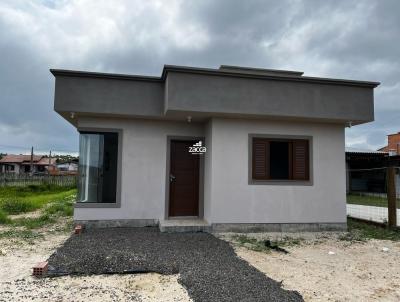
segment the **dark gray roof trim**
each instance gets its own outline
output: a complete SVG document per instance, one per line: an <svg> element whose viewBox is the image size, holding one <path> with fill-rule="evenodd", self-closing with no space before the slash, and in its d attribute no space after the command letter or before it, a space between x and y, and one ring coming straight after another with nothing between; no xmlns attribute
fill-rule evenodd
<svg viewBox="0 0 400 302"><path fill-rule="evenodd" d="M377 82L340 79L301 76L302 72L292 71L284 71L274 70L258 69L254 68L254 71L258 71L263 70L272 72L276 72L277 75L253 73L255 74L248 73L251 68L221 65L222 69L201 68L170 65L164 65L161 77L136 75L106 73L79 71L54 69L50 69L50 72L55 76L71 76L80 77L103 78L126 80L156 81L158 82L165 81L168 71L195 74L203 74L221 76L248 78L264 79L288 81L294 81L315 83L339 85L362 86L375 88L381 83ZM242 68L247 71L242 73L238 69ZM235 69L234 71L226 70L230 68Z"/></svg>
<svg viewBox="0 0 400 302"><path fill-rule="evenodd" d="M55 76L69 76L80 77L99 78L103 78L123 80L133 80L152 81L163 82L163 79L159 77L153 76L133 75L123 74L105 73L97 72L77 71L73 70L55 69L50 69L50 72Z"/></svg>

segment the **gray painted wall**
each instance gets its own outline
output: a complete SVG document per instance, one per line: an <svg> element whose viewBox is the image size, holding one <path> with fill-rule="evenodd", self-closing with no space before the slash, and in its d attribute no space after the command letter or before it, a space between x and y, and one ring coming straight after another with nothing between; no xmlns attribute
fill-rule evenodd
<svg viewBox="0 0 400 302"><path fill-rule="evenodd" d="M269 121L258 121L223 119L213 119L211 140L212 148L211 162L206 166L211 166L211 193L208 202L211 206L207 219L214 223L344 223L346 219L346 206L344 132L344 127L333 124L303 123L296 123ZM273 185L275 184L251 185L248 181L248 149L249 151L248 140L249 133L263 135L292 135L311 136L313 141L312 162L313 185Z"/></svg>
<svg viewBox="0 0 400 302"><path fill-rule="evenodd" d="M54 109L75 125L76 121L69 118L71 111L81 116L145 117L151 119L167 119L184 120L189 114L204 121L210 118L219 116L245 118L264 118L308 120L343 123L350 121L354 124L368 122L374 120L373 95L374 84L359 83L348 81L313 79L299 76L293 77L262 77L254 75L222 72L217 70L200 73L189 68L184 71L174 70L165 71L162 78L157 79L153 78L106 75L63 71L53 71L56 76L56 85Z"/></svg>
<svg viewBox="0 0 400 302"><path fill-rule="evenodd" d="M245 78L211 75L178 73L170 72L168 76L168 101L166 113L179 111L190 112L216 113L249 115L305 118L310 119L327 119L331 121L344 121L363 122L372 121L374 117L373 98L373 90L369 87L363 87L278 80Z"/></svg>
<svg viewBox="0 0 400 302"><path fill-rule="evenodd" d="M204 167L204 218L211 223L344 223L346 219L344 132L343 126L333 124L243 120L235 119L213 119L204 124L141 120L137 119L113 119L83 118L78 121L80 127L119 128L123 130L121 208L75 208L74 220L100 220L145 219L156 220L165 219L166 207L166 188L167 136L188 136L205 137L207 149ZM251 185L248 181L248 140L250 134L294 135L313 136L313 185L309 186L295 185Z"/></svg>
<svg viewBox="0 0 400 302"><path fill-rule="evenodd" d="M103 78L56 76L55 100L54 107L56 111L61 112L92 113L114 115L153 116L159 116L163 113L164 83L155 81L126 80Z"/></svg>
<svg viewBox="0 0 400 302"><path fill-rule="evenodd" d="M200 137L204 136L203 124L143 120L137 119L114 119L82 118L78 120L79 127L92 128L101 128L122 129L123 133L122 152L122 172L121 195L121 208L74 208L74 220L99 220L132 219L164 219L165 212L166 184L167 136L195 136Z"/></svg>

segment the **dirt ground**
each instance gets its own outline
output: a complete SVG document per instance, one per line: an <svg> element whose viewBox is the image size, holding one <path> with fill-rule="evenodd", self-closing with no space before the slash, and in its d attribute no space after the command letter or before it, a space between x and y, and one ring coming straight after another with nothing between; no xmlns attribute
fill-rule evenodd
<svg viewBox="0 0 400 302"><path fill-rule="evenodd" d="M234 245L238 255L273 279L282 282L284 288L300 291L306 301L400 301L400 242L377 240L369 240L365 242L351 242L338 240L333 236L324 236L317 238L312 235L298 234L303 238L310 237L299 244L285 247L291 253L287 254L276 252L267 253L253 251L241 246ZM186 291L177 281L179 275L165 276L154 274L126 275L108 275L73 277L62 277L47 279L36 279L30 275L32 265L47 258L70 234L60 233L48 235L33 245L17 239L0 239L0 301L88 301L158 301L191 301ZM257 234L258 238L271 238L266 234ZM231 235L224 235L225 240ZM383 252L384 247L389 249Z"/></svg>
<svg viewBox="0 0 400 302"><path fill-rule="evenodd" d="M261 271L277 281L282 281L284 288L299 291L305 301L400 301L400 242L377 240L370 240L363 242L351 242L339 240L335 235L325 236L321 238L311 238L297 245L286 247L290 254L274 252L268 253L255 252L244 247L235 247L237 254ZM299 237L310 237L310 234L298 234ZM388 248L387 252L382 250Z"/></svg>
<svg viewBox="0 0 400 302"><path fill-rule="evenodd" d="M0 260L1 264L0 275L0 301L101 301L191 301L186 291L178 282L178 275L166 276L155 274L121 275L105 275L73 277L63 277L39 279L31 276L32 266L36 263L44 260L61 244L67 239L70 234L47 235L43 241L38 239L34 245L18 240L0 239Z"/></svg>

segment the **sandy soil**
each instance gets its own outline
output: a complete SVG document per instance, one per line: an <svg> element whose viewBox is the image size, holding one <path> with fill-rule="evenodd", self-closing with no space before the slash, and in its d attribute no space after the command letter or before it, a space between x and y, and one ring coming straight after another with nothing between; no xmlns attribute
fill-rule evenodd
<svg viewBox="0 0 400 302"><path fill-rule="evenodd" d="M38 262L44 260L61 244L68 238L69 234L46 235L45 239L33 245L20 240L0 239L0 260L1 264L0 275L0 301L191 301L185 289L177 281L179 275L165 276L157 274L123 275L109 275L70 277L63 277L39 279L31 276L32 266Z"/></svg>
<svg viewBox="0 0 400 302"><path fill-rule="evenodd" d="M338 240L333 236L321 236L313 240L309 240L299 245L284 247L291 253L285 254L276 252L266 253L252 251L243 247L235 247L237 254L270 277L278 281L282 281L284 288L298 290L306 301L400 301L400 242L374 240L358 243ZM299 237L311 237L304 234L298 234ZM381 249L384 247L389 248L386 252Z"/></svg>
<svg viewBox="0 0 400 302"><path fill-rule="evenodd" d="M298 290L306 301L400 301L400 242L374 240L358 243L338 240L335 236L323 234L316 235L303 233L294 235L304 239L301 244L284 247L291 253L287 254L275 252L268 253L256 252L234 244L237 254L261 271L277 281L282 281L283 287L287 289ZM89 301L149 301L191 301L185 289L177 282L178 276L164 276L156 274L124 275L107 275L37 279L31 276L31 267L36 263L45 259L61 244L68 238L69 233L46 234L45 239L33 245L18 239L0 239L0 301ZM253 234L258 240L267 238L280 239L287 235ZM219 236L231 241L231 234ZM382 251L385 246L389 251Z"/></svg>

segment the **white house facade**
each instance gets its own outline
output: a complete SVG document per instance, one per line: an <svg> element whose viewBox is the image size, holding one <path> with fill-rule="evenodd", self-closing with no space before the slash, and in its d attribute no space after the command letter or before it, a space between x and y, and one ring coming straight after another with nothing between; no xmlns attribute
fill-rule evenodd
<svg viewBox="0 0 400 302"><path fill-rule="evenodd" d="M373 89L380 83L305 77L301 72L222 66L218 69L207 69L172 66L165 66L161 77L133 76L59 70L51 70L56 77L55 110L76 127L80 134L79 194L74 213L75 222L92 226L153 226L180 219L202 222L206 231L260 231L337 230L346 229L346 183L344 137L344 127L373 121Z"/></svg>

